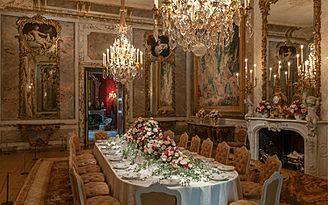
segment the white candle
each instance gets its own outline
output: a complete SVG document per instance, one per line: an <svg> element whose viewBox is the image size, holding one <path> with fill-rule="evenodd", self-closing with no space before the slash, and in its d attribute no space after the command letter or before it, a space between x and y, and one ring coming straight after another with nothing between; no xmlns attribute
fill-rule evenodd
<svg viewBox="0 0 328 205"><path fill-rule="evenodd" d="M296 55L297 61L297 67L298 69L300 64L299 59L300 55L298 54Z"/></svg>
<svg viewBox="0 0 328 205"><path fill-rule="evenodd" d="M308 64L309 66L309 61L307 59L305 62L305 70L304 71L309 73L309 69Z"/></svg>
<svg viewBox="0 0 328 205"><path fill-rule="evenodd" d="M273 86L274 85L275 87L276 79L277 75L275 73L274 78Z"/></svg>
<svg viewBox="0 0 328 205"><path fill-rule="evenodd" d="M303 63L303 62L304 58L303 60L304 55L303 51L304 45L301 45L301 63Z"/></svg>
<svg viewBox="0 0 328 205"><path fill-rule="evenodd" d="M250 77L252 83L253 80L253 70L251 68L250 71L249 70L250 73Z"/></svg>
<svg viewBox="0 0 328 205"><path fill-rule="evenodd" d="M107 53L107 62L109 62L110 55L109 54L109 49L106 49Z"/></svg>
<svg viewBox="0 0 328 205"><path fill-rule="evenodd" d="M288 73L289 72L285 71L285 79L286 85L287 87L288 77Z"/></svg>
<svg viewBox="0 0 328 205"><path fill-rule="evenodd" d="M248 60L246 57L245 62L245 77L247 80L248 76L248 68L247 64Z"/></svg>
<svg viewBox="0 0 328 205"><path fill-rule="evenodd" d="M140 51L140 64L143 64L143 52Z"/></svg>
<svg viewBox="0 0 328 205"><path fill-rule="evenodd" d="M139 62L139 49L137 49L136 54L136 61Z"/></svg>
<svg viewBox="0 0 328 205"><path fill-rule="evenodd" d="M290 71L291 63L290 62L286 63L288 64L288 76L290 76Z"/></svg>
<svg viewBox="0 0 328 205"><path fill-rule="evenodd" d="M281 65L279 65L278 68L278 77L280 78Z"/></svg>
<svg viewBox="0 0 328 205"><path fill-rule="evenodd" d="M158 8L158 0L154 0L154 4L155 8Z"/></svg>
<svg viewBox="0 0 328 205"><path fill-rule="evenodd" d="M236 73L236 77L237 85L239 85L239 73Z"/></svg>
<svg viewBox="0 0 328 205"><path fill-rule="evenodd" d="M271 81L272 75L272 67L270 67L269 70L269 81Z"/></svg>
<svg viewBox="0 0 328 205"><path fill-rule="evenodd" d="M107 54L103 53L103 66L106 66L106 55Z"/></svg>
<svg viewBox="0 0 328 205"><path fill-rule="evenodd" d="M281 61L278 61L279 66L281 66Z"/></svg>

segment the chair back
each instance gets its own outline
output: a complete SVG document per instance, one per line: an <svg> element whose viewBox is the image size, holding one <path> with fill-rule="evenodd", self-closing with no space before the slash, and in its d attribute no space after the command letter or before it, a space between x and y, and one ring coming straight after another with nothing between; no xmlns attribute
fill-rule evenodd
<svg viewBox="0 0 328 205"><path fill-rule="evenodd" d="M200 156L201 155L205 157L210 158L212 155L213 143L210 138L206 138L208 139L204 140L201 146Z"/></svg>
<svg viewBox="0 0 328 205"><path fill-rule="evenodd" d="M80 139L79 139L78 135L74 132L71 134L70 141L71 139L74 144L75 152L78 153L81 151Z"/></svg>
<svg viewBox="0 0 328 205"><path fill-rule="evenodd" d="M160 205L180 205L182 204L181 199L181 195L179 191L177 190L173 190L169 189L164 185L162 185L158 183L157 183L145 188L141 188L136 191L136 205L155 205L153 204Z"/></svg>
<svg viewBox="0 0 328 205"><path fill-rule="evenodd" d="M191 144L189 148L189 151L199 153L200 145L201 140L200 139L196 134L193 138L192 136Z"/></svg>
<svg viewBox="0 0 328 205"><path fill-rule="evenodd" d="M72 186L74 187L73 190L73 195L75 203L79 205L86 205L86 196L83 182L80 176L77 172L75 168L71 168L73 169L70 169L70 174L71 174L73 179L73 183Z"/></svg>
<svg viewBox="0 0 328 205"><path fill-rule="evenodd" d="M237 171L239 175L243 176L247 176L249 169L250 159L251 155L249 150L244 146L240 148L236 148L233 159L233 166L234 166L236 171Z"/></svg>
<svg viewBox="0 0 328 205"><path fill-rule="evenodd" d="M279 172L274 172L271 176L270 178L265 181L262 189L261 200L261 205L279 205L280 200L280 196L282 187L283 179Z"/></svg>
<svg viewBox="0 0 328 205"><path fill-rule="evenodd" d="M261 170L260 177L260 183L263 184L265 180L267 180L273 173L277 171L280 172L282 164L277 155L273 155L273 156L268 157L263 167L263 170Z"/></svg>
<svg viewBox="0 0 328 205"><path fill-rule="evenodd" d="M185 132L180 136L180 138L178 143L178 147L188 148L187 147L187 146L189 138L188 134Z"/></svg>
<svg viewBox="0 0 328 205"><path fill-rule="evenodd" d="M168 130L164 132L164 135L168 136L172 139L174 139L174 137L175 133L173 131L169 130Z"/></svg>
<svg viewBox="0 0 328 205"><path fill-rule="evenodd" d="M243 143L244 146L246 146L247 136L247 128L243 127L242 126L236 134L237 136L237 141Z"/></svg>
<svg viewBox="0 0 328 205"><path fill-rule="evenodd" d="M227 164L228 157L230 152L230 147L225 141L220 143L217 146L215 158L216 161L221 163L223 164Z"/></svg>

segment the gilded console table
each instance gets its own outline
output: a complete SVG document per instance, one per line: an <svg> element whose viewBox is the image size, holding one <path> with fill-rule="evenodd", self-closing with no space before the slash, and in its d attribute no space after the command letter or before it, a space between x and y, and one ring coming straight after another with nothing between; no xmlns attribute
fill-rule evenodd
<svg viewBox="0 0 328 205"><path fill-rule="evenodd" d="M233 125L223 125L217 124L219 125L213 125L208 123L192 122L187 122L188 126L188 135L192 137L192 136L197 135L202 139L210 138L215 144L224 141L234 141L235 126Z"/></svg>

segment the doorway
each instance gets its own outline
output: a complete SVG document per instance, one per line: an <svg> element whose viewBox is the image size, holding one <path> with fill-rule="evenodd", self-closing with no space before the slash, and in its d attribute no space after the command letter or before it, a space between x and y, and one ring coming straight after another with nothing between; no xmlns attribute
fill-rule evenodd
<svg viewBox="0 0 328 205"><path fill-rule="evenodd" d="M100 68L86 68L85 77L85 113L86 143L90 144L94 143L95 137L95 133L101 132L105 133L108 137L112 137L122 133L121 132L123 123L122 90L121 85L109 77L103 78L102 69Z"/></svg>

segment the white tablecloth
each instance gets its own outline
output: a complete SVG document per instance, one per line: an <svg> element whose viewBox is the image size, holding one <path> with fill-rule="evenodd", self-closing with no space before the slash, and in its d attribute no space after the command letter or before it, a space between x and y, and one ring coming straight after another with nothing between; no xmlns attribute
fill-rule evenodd
<svg viewBox="0 0 328 205"><path fill-rule="evenodd" d="M172 189L177 189L181 193L183 205L226 205L231 202L235 201L241 198L242 193L241 192L240 184L238 174L235 170L231 172L226 172L230 174L229 180L223 181L211 181L205 182L201 181L197 182L193 182L188 186L174 186L168 188ZM120 201L122 205L135 205L135 193L138 188L143 187L148 187L153 183L159 181L158 177L149 177L145 180L128 180L124 179L119 175L118 171L113 168L113 162L108 161L106 157L97 144L96 144L94 148L94 154L106 177L107 181L110 186L112 196L116 198Z"/></svg>

